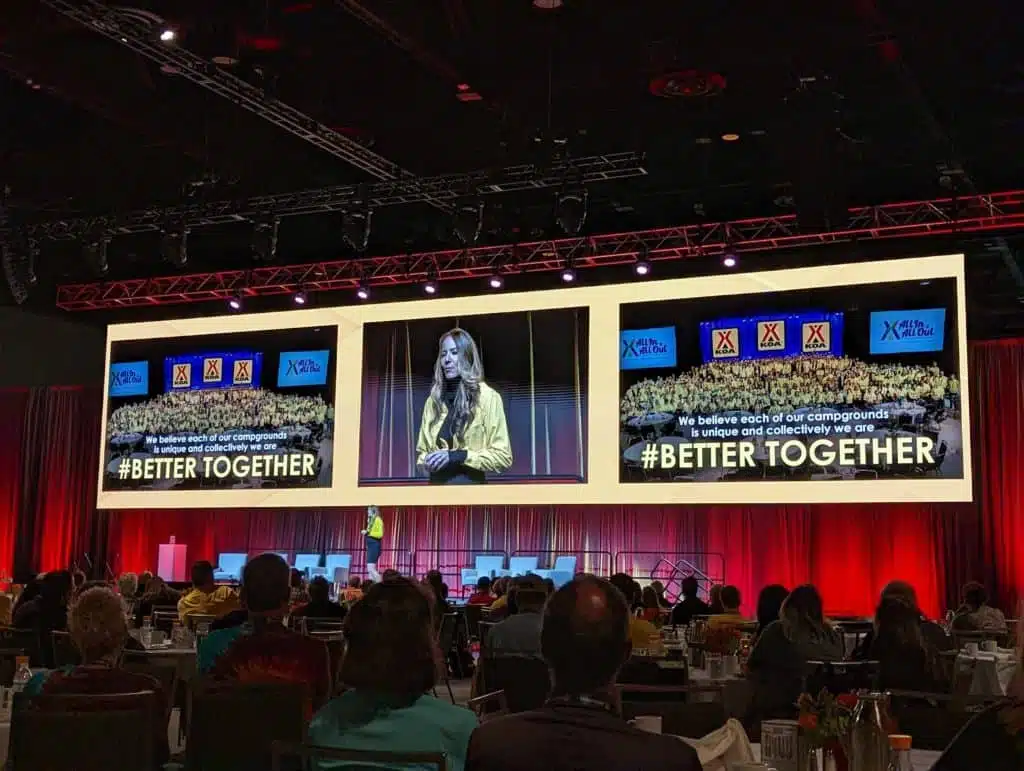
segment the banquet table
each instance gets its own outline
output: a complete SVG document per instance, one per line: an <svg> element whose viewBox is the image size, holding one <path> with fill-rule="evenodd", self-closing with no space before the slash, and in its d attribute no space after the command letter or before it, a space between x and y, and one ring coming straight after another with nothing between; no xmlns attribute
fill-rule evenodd
<svg viewBox="0 0 1024 771"><path fill-rule="evenodd" d="M981 652L972 655L962 651L957 657L957 667L972 659L975 663L974 672L970 691L971 695L982 696L1002 696L1006 695L1017 668L1016 655L1014 651L1002 649L995 653Z"/></svg>
<svg viewBox="0 0 1024 771"><path fill-rule="evenodd" d="M936 763L941 754L940 752L923 750L912 750L911 757L913 771L929 771ZM761 756L761 748L759 743L752 743L752 747L755 759L760 762ZM819 757L819 768L821 764Z"/></svg>

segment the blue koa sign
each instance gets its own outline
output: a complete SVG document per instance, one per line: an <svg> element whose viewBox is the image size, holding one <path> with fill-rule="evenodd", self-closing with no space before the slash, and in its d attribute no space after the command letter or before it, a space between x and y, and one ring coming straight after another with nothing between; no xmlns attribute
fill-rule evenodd
<svg viewBox="0 0 1024 771"><path fill-rule="evenodd" d="M879 355L903 353L921 353L941 351L944 346L946 310L942 308L872 312L870 316L870 353Z"/></svg>
<svg viewBox="0 0 1024 771"><path fill-rule="evenodd" d="M114 397L147 396L149 391L148 361L111 363L108 382L109 396Z"/></svg>
<svg viewBox="0 0 1024 771"><path fill-rule="evenodd" d="M632 370L676 367L677 361L677 353L675 328L671 326L636 330L623 330L620 334L620 370Z"/></svg>
<svg viewBox="0 0 1024 771"><path fill-rule="evenodd" d="M330 350L316 350L315 351L285 352L280 355L277 386L282 387L324 386L327 380Z"/></svg>
<svg viewBox="0 0 1024 771"><path fill-rule="evenodd" d="M809 355L841 356L843 351L844 317L842 312L803 311L776 314L726 318L700 323L700 342L703 362L723 362Z"/></svg>
<svg viewBox="0 0 1024 771"><path fill-rule="evenodd" d="M165 388L166 392L237 388L254 388L260 386L261 367L263 354L258 352L225 352L166 357L164 362L165 376Z"/></svg>

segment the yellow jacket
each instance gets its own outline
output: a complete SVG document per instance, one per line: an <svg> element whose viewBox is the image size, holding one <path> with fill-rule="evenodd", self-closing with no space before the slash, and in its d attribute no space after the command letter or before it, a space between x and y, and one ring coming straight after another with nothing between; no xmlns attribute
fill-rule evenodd
<svg viewBox="0 0 1024 771"><path fill-rule="evenodd" d="M188 617L193 614L210 615L220 618L240 607L238 596L229 586L219 586L214 591L209 593L193 588L181 597L177 606L180 619L184 623L188 622Z"/></svg>
<svg viewBox="0 0 1024 771"><path fill-rule="evenodd" d="M480 471L498 473L505 471L511 466L513 460L506 419L501 396L485 383L481 382L479 400L472 418L464 430L462 441L455 437L451 450L466 450L467 456L464 465ZM417 453L417 465L422 467L425 456L438 449L437 440L447 415L447 407L442 404L439 410L433 400L428 398L424 408L416 447Z"/></svg>
<svg viewBox="0 0 1024 771"><path fill-rule="evenodd" d="M382 517L378 515L379 516L375 516L366 532L369 537L377 539L382 539L384 526Z"/></svg>

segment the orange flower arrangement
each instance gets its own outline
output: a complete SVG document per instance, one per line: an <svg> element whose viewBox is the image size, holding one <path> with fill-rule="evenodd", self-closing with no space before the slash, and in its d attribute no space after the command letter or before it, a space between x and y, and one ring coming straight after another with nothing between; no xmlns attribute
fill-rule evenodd
<svg viewBox="0 0 1024 771"><path fill-rule="evenodd" d="M798 706L800 711L799 724L810 746L820 748L830 744L837 744L845 746L849 732L853 711L859 701L856 695L847 693L834 696L825 689L815 698L805 693L799 697Z"/></svg>
<svg viewBox="0 0 1024 771"><path fill-rule="evenodd" d="M707 652L725 655L734 655L738 653L741 647L742 633L739 627L728 625L707 629L703 647Z"/></svg>

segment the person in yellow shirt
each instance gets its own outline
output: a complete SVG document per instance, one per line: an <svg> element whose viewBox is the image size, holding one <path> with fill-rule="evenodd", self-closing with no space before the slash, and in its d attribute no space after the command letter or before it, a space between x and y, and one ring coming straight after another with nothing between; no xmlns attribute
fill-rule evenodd
<svg viewBox="0 0 1024 771"><path fill-rule="evenodd" d="M633 578L624 573L619 573L612 576L609 581L623 596L630 608L631 614L629 628L630 641L634 650L649 651L656 651L662 645L660 632L653 623L635 615L637 609L642 609L641 594L641 587Z"/></svg>
<svg viewBox="0 0 1024 771"><path fill-rule="evenodd" d="M454 328L440 338L431 391L424 406L417 442L417 466L427 472L431 484L469 484L486 482L486 473L499 474L511 468L513 460L506 417L501 396L484 381L483 365L476 343L465 330Z"/></svg>
<svg viewBox="0 0 1024 771"><path fill-rule="evenodd" d="M238 594L228 586L217 586L214 581L214 568L209 561L198 561L192 566L191 573L192 588L183 595L177 605L179 616L183 624L187 624L191 615L209 615L220 618L240 608Z"/></svg>
<svg viewBox="0 0 1024 771"><path fill-rule="evenodd" d="M384 525L380 510L376 505L370 505L367 510L367 525L361 532L364 536L366 555L366 568L369 579L376 583L382 579L378 571L377 564L381 554L384 531Z"/></svg>
<svg viewBox="0 0 1024 771"><path fill-rule="evenodd" d="M740 612L741 600L741 594L735 586L727 585L722 588L720 597L723 608L723 612L709 616L708 625L711 629L727 626L739 626L747 621Z"/></svg>

